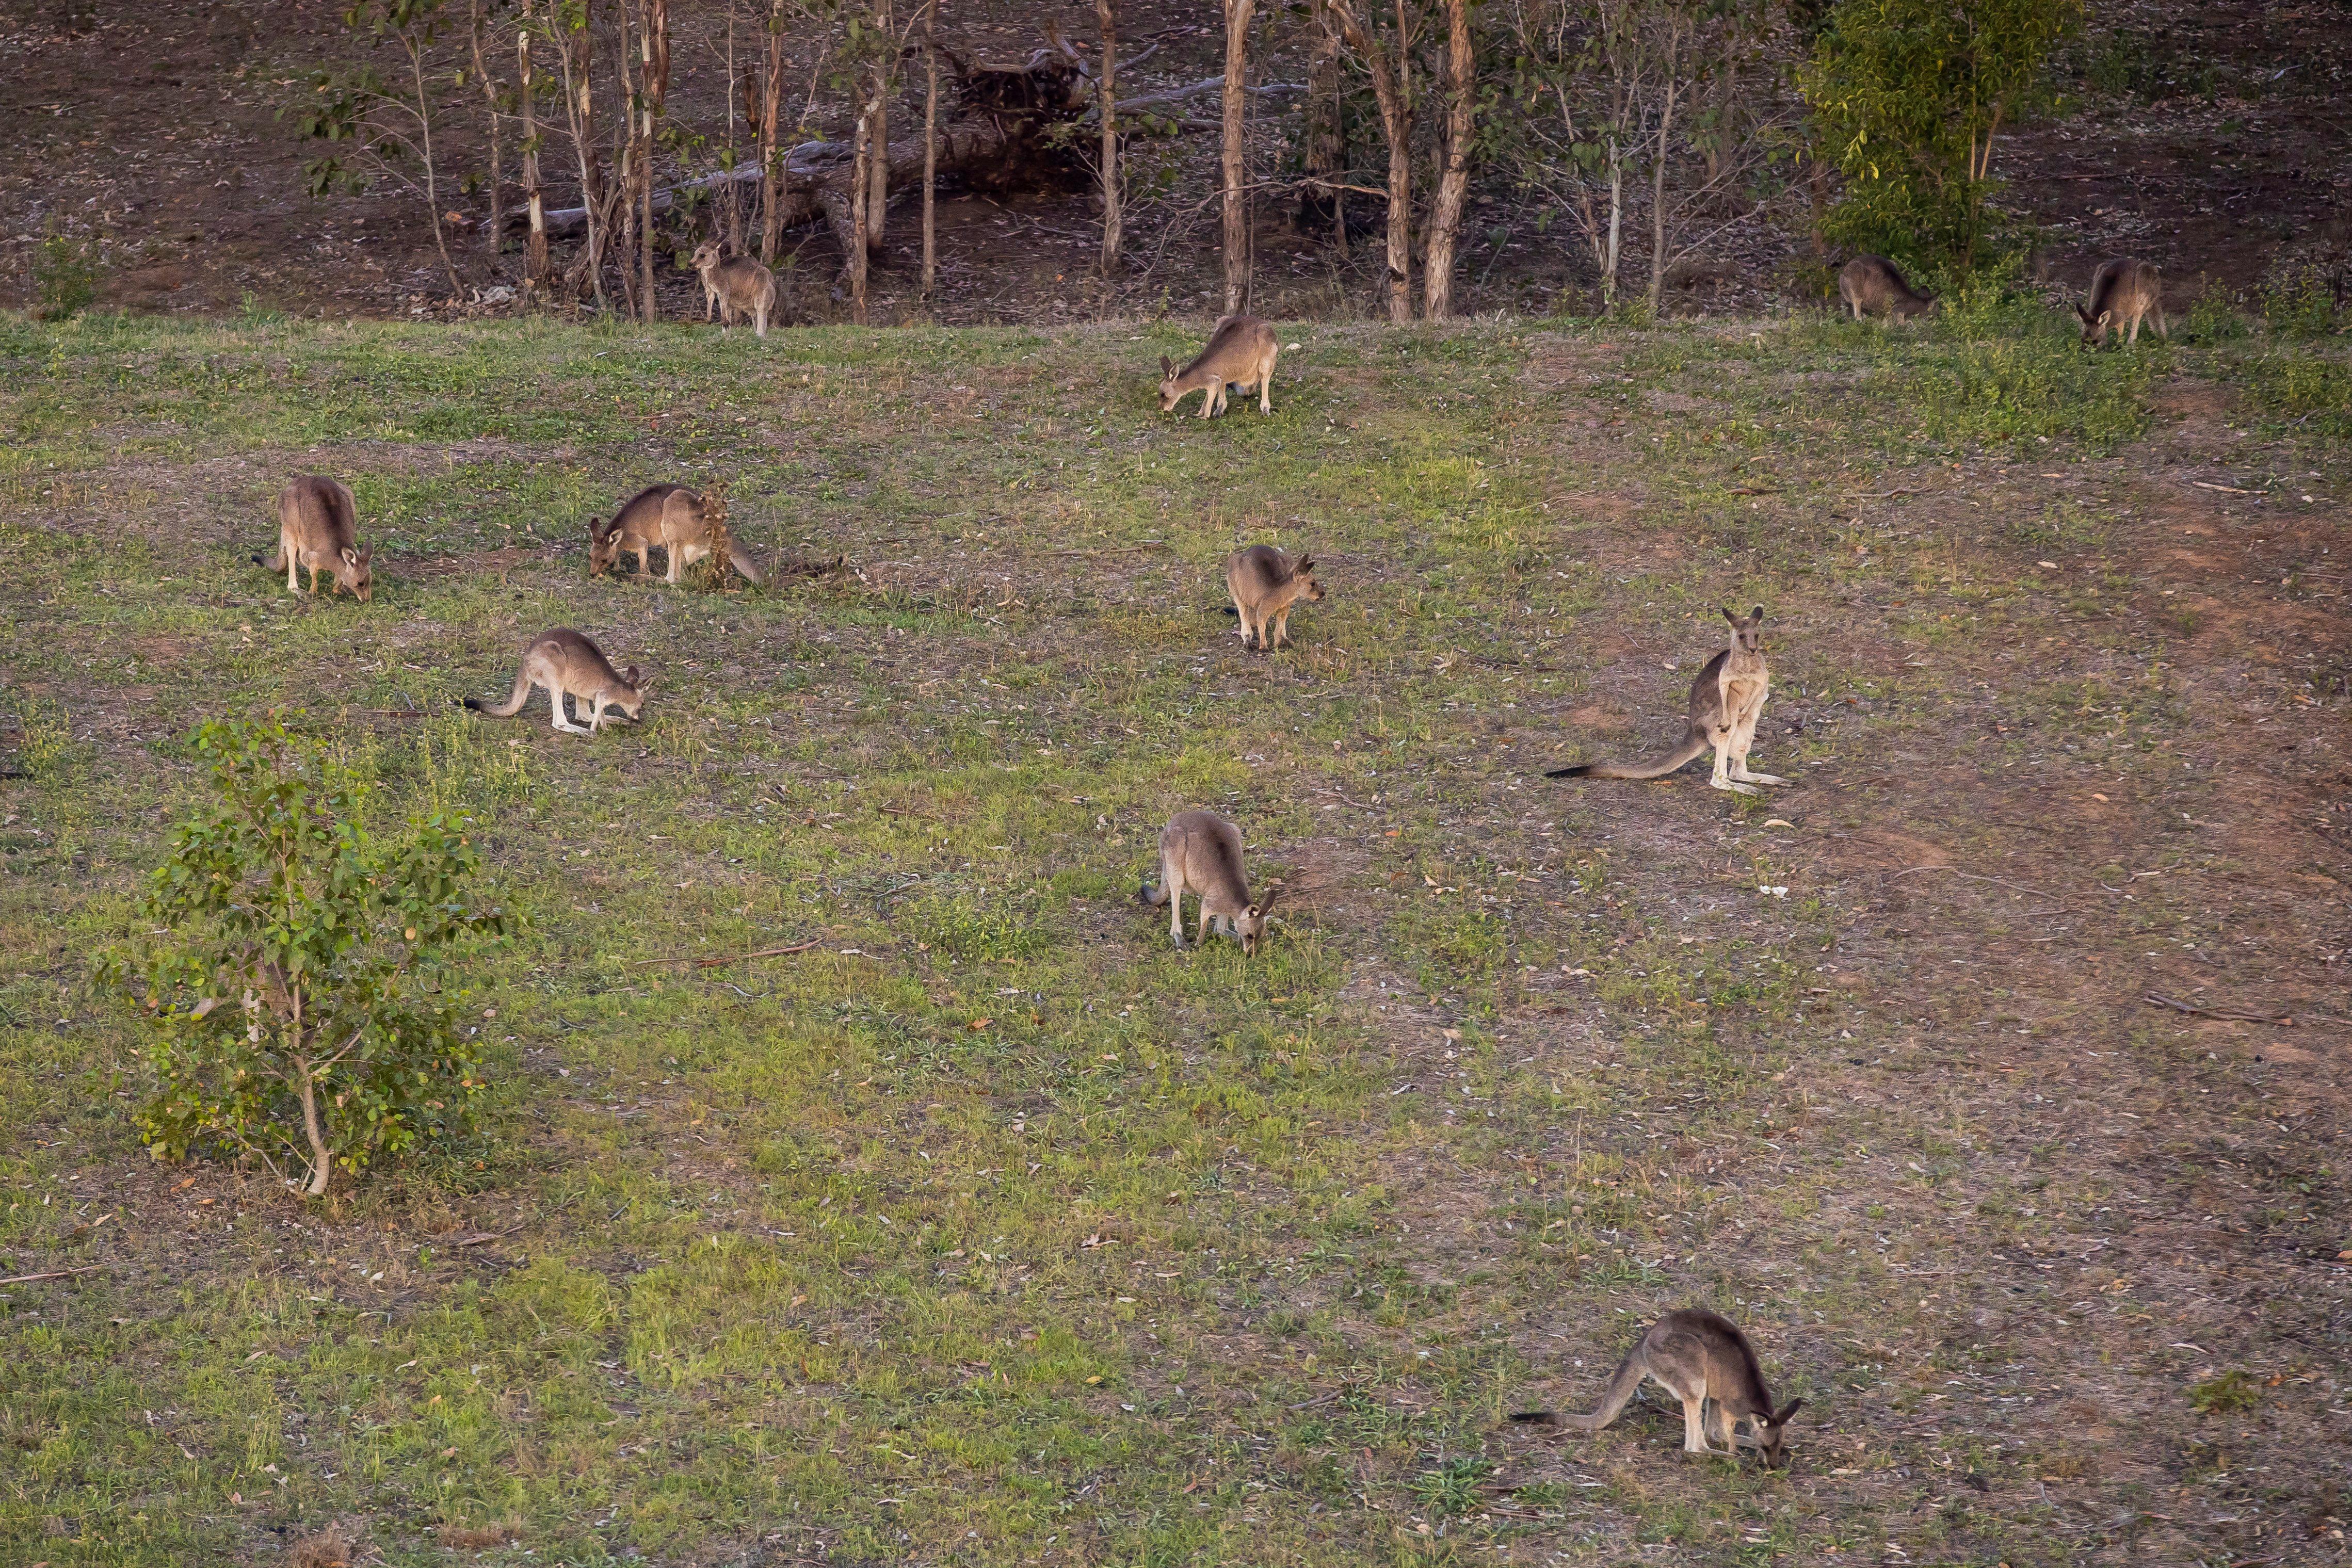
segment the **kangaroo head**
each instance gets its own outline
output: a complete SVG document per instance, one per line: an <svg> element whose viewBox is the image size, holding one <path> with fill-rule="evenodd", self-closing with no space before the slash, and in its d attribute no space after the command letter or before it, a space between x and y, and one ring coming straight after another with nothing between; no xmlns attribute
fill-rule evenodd
<svg viewBox="0 0 2352 1568"><path fill-rule="evenodd" d="M1764 606L1756 605L1748 617L1740 617L1727 608L1719 607L1720 612L1732 627L1731 645L1734 651L1760 653L1763 650L1760 630L1765 616Z"/></svg>
<svg viewBox="0 0 2352 1568"><path fill-rule="evenodd" d="M1234 924L1246 956L1255 956L1266 936L1270 925L1268 911L1280 889L1276 887L1268 889L1259 900L1250 904Z"/></svg>
<svg viewBox="0 0 2352 1568"><path fill-rule="evenodd" d="M719 242L715 238L704 240L692 253L691 267L693 270L707 275L718 267L721 259L721 249Z"/></svg>
<svg viewBox="0 0 2352 1568"><path fill-rule="evenodd" d="M1176 371L1170 357L1163 354L1161 361L1162 377L1159 389L1160 412L1166 413L1173 408L1180 394L1175 391Z"/></svg>
<svg viewBox="0 0 2352 1568"><path fill-rule="evenodd" d="M1785 1443L1787 1425L1804 1403L1800 1397L1791 1401L1776 1412L1766 1410L1752 1417L1754 1430L1753 1444L1767 1469L1781 1468L1789 1462L1789 1454Z"/></svg>
<svg viewBox="0 0 2352 1568"><path fill-rule="evenodd" d="M633 721L639 720L646 695L651 685L651 677L641 677L638 666L632 664L620 674L626 687L625 695L607 691L607 706L623 713Z"/></svg>
<svg viewBox="0 0 2352 1568"><path fill-rule="evenodd" d="M601 517L593 517L589 520L590 560L592 577L604 575L616 564L621 531L617 524L608 533L604 530Z"/></svg>
<svg viewBox="0 0 2352 1568"><path fill-rule="evenodd" d="M1293 568L1292 579L1299 584L1299 597L1308 601L1320 601L1324 597L1324 591L1313 574L1316 565L1311 557L1303 556Z"/></svg>
<svg viewBox="0 0 2352 1568"><path fill-rule="evenodd" d="M334 574L338 588L348 588L363 603L372 600L372 568L373 544L355 549L345 546L340 552L340 560Z"/></svg>

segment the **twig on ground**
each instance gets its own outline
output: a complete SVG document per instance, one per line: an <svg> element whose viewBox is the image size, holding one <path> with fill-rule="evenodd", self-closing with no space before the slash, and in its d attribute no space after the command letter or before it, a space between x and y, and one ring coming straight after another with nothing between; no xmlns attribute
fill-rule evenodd
<svg viewBox="0 0 2352 1568"><path fill-rule="evenodd" d="M672 964L688 964L698 968L707 968L755 958L798 954L820 946L823 939L819 938L795 945L720 956L699 958L688 956L653 958L633 961L629 967L640 967Z"/></svg>
<svg viewBox="0 0 2352 1568"><path fill-rule="evenodd" d="M36 1272L4 1278L0 1278L0 1287L9 1286L71 1277L103 1270L112 1265L107 1264L97 1264L62 1270Z"/></svg>
<svg viewBox="0 0 2352 1568"><path fill-rule="evenodd" d="M1150 549L1172 548L1166 539L1153 538L1125 546L1078 547L1055 549L1045 553L1056 556L1066 556L1099 553L1133 553Z"/></svg>
<svg viewBox="0 0 2352 1568"><path fill-rule="evenodd" d="M499 1232L478 1232L456 1239L444 1244L452 1248L464 1249L483 1245L512 1235L525 1227L526 1220Z"/></svg>
<svg viewBox="0 0 2352 1568"><path fill-rule="evenodd" d="M2270 1015L2231 1010L2212 1009L2192 1004L2158 993L2150 992L2144 996L2144 1001L2188 1015L2225 1021L2246 1021L2264 1023L2294 1028L2296 1019L2291 1015Z"/></svg>
<svg viewBox="0 0 2352 1568"><path fill-rule="evenodd" d="M1927 864L1908 868L1889 877L1890 882L1920 872L1946 872L1963 879L1995 884L2055 900L2061 899L2061 895L2043 890L1992 877L1966 873L1948 864Z"/></svg>

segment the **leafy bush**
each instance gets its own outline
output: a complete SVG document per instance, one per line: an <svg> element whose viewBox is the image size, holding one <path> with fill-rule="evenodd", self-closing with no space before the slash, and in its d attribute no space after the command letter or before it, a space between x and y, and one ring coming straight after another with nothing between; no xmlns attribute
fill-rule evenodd
<svg viewBox="0 0 2352 1568"><path fill-rule="evenodd" d="M2250 399L2265 411L2284 418L2297 430L2333 440L2352 441L2352 365L2305 352L2278 352L2249 361L2242 369Z"/></svg>
<svg viewBox="0 0 2352 1568"><path fill-rule="evenodd" d="M2209 282L2191 308L2187 319L2186 334L2189 340L2202 342L2222 341L2246 336L2249 329L2234 294Z"/></svg>
<svg viewBox="0 0 2352 1568"><path fill-rule="evenodd" d="M363 790L315 746L299 742L275 721L208 723L195 733L195 750L212 759L213 808L179 828L141 910L140 935L100 958L100 980L139 988L152 1030L154 1090L136 1113L145 1141L160 1159L211 1149L252 1155L312 1196L323 1195L335 1167L353 1173L462 1118L481 1088L478 1049L460 1030L444 981L468 938L503 935L508 918L473 895L478 858L457 823L439 814L410 824L402 836L379 841L362 822Z"/></svg>
<svg viewBox="0 0 2352 1568"><path fill-rule="evenodd" d="M2273 280L2262 291L2261 310L2266 325L2273 333L2282 337L2306 338L2328 335L2336 331L2338 310L2336 290L2316 267L2306 267Z"/></svg>
<svg viewBox="0 0 2352 1568"><path fill-rule="evenodd" d="M96 298L99 267L96 249L90 242L65 235L52 216L46 234L36 251L33 266L37 316L44 320L62 320L79 314Z"/></svg>
<svg viewBox="0 0 2352 1568"><path fill-rule="evenodd" d="M2192 1385L2189 1391L2190 1406L2201 1415L2224 1414L2252 1408L2261 1402L2260 1385L2252 1375L2242 1370L2233 1369Z"/></svg>

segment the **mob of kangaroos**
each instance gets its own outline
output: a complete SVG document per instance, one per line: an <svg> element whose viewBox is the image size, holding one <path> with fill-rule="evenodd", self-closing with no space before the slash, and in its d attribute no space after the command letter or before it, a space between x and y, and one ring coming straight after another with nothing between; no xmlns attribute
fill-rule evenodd
<svg viewBox="0 0 2352 1568"><path fill-rule="evenodd" d="M1644 779L1662 778L1709 750L1714 750L1713 788L1754 795L1756 784L1782 785L1788 779L1749 771L1747 763L1757 723L1769 692L1769 679L1760 632L1765 610L1759 604L1744 619L1723 608L1721 612L1731 627L1729 646L1708 661L1691 687L1685 738L1669 756L1649 764L1587 763L1549 771L1546 777Z"/></svg>
<svg viewBox="0 0 2352 1568"><path fill-rule="evenodd" d="M1801 1397L1776 1410L1751 1343L1738 1327L1713 1312L1687 1308L1670 1312L1651 1327L1620 1364L1596 1410L1586 1416L1538 1410L1514 1414L1514 1421L1545 1424L1591 1435L1613 1423L1646 1378L1657 1381L1682 1404L1685 1422L1684 1451L1735 1458L1742 1448L1757 1450L1769 1469L1786 1462L1786 1426L1804 1402Z"/></svg>

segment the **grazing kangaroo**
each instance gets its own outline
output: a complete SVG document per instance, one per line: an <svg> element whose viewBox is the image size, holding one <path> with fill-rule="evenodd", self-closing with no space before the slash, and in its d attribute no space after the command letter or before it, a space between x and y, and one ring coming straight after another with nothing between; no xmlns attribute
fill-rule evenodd
<svg viewBox="0 0 2352 1568"><path fill-rule="evenodd" d="M1168 356L1162 355L1163 378L1159 388L1161 413L1171 412L1181 399L1196 390L1202 392L1202 419L1222 413L1226 406L1228 386L1245 393L1254 388L1259 392L1261 413L1271 413L1270 383L1279 345L1272 325L1261 318L1235 314L1219 319L1207 345L1198 356L1179 371Z"/></svg>
<svg viewBox="0 0 2352 1568"><path fill-rule="evenodd" d="M1325 593L1313 575L1315 562L1304 555L1294 564L1281 549L1257 544L1234 552L1225 561L1225 580L1245 646L1270 652L1286 641L1286 621L1292 608L1299 601L1321 601Z"/></svg>
<svg viewBox="0 0 2352 1568"><path fill-rule="evenodd" d="M372 600L372 546L360 547L357 540L355 500L350 488L339 481L318 476L300 476L289 482L278 498L279 528L278 550L272 557L252 556L254 562L273 572L285 570L289 593L298 592L297 569L308 569L310 592L317 593L320 570L331 573L335 590L350 590L362 603Z"/></svg>
<svg viewBox="0 0 2352 1568"><path fill-rule="evenodd" d="M1683 1404L1685 1452L1736 1457L1742 1446L1759 1450L1768 1469L1786 1462L1785 1427L1804 1402L1801 1397L1775 1410L1752 1345L1740 1329L1722 1316L1706 1310L1685 1309L1670 1312L1651 1327L1620 1365L1602 1397L1600 1407L1588 1416L1543 1411L1515 1413L1514 1421L1541 1423L1588 1434L1598 1432L1614 1422L1645 1378L1656 1380ZM1752 1428L1744 1437L1738 1430L1742 1421Z"/></svg>
<svg viewBox="0 0 2352 1568"><path fill-rule="evenodd" d="M753 319L756 335L764 340L769 319L775 308L777 287L772 269L752 257L742 256L723 259L720 244L716 238L704 241L692 255L691 267L699 275L706 296L706 321L716 307L725 334L739 312Z"/></svg>
<svg viewBox="0 0 2352 1568"><path fill-rule="evenodd" d="M1713 788L1754 795L1756 784L1785 785L1787 779L1748 771L1747 762L1757 723L1769 691L1769 671L1760 635L1764 607L1758 605L1746 619L1720 610L1732 628L1729 647L1710 659L1691 687L1686 733L1681 745L1667 757L1651 764L1586 764L1549 771L1546 777L1647 779L1664 777L1709 750L1714 750Z"/></svg>
<svg viewBox="0 0 2352 1568"><path fill-rule="evenodd" d="M651 548L665 548L667 560L665 582L679 584L684 568L722 548L735 570L756 586L764 580L747 552L725 528L725 497L714 493L698 493L679 485L664 483L648 486L625 503L607 528L592 517L589 526L592 577L614 570L622 554L634 553L638 557L637 578L650 577L649 554Z"/></svg>
<svg viewBox="0 0 2352 1568"><path fill-rule="evenodd" d="M1840 298L1858 321L1866 314L1882 315L1891 319L1905 319L1929 314L1937 303L1933 298L1914 291L1894 263L1884 256L1864 254L1851 259L1837 276Z"/></svg>
<svg viewBox="0 0 2352 1568"><path fill-rule="evenodd" d="M591 638L573 629L561 626L540 634L526 645L509 698L503 705L490 706L477 698L464 698L464 707L494 717L512 717L525 704L533 686L544 687L550 695L552 727L566 734L596 734L608 710L617 711L636 721L652 678L641 676L635 665L618 673ZM584 727L567 718L564 697L567 694L591 709L590 722Z"/></svg>
<svg viewBox="0 0 2352 1568"><path fill-rule="evenodd" d="M2087 303L2074 306L2081 321L2081 342L2086 345L2102 348L2111 325L2120 340L2135 345L2142 319L2153 312L2159 335L2168 341L2168 328L2160 299L2161 279L2159 269L2153 265L2128 258L2113 258L2100 264L2092 277Z"/></svg>
<svg viewBox="0 0 2352 1568"><path fill-rule="evenodd" d="M1182 896L1189 892L1199 898L1197 946L1203 946L1213 927L1241 941L1245 954L1253 956L1265 936L1274 892L1270 890L1263 901L1253 901L1243 868L1241 834L1233 824L1205 810L1192 810L1174 816L1160 835L1160 882L1156 888L1146 883L1139 890L1138 900L1150 905L1170 904L1171 940L1180 950L1186 946L1182 929Z"/></svg>

